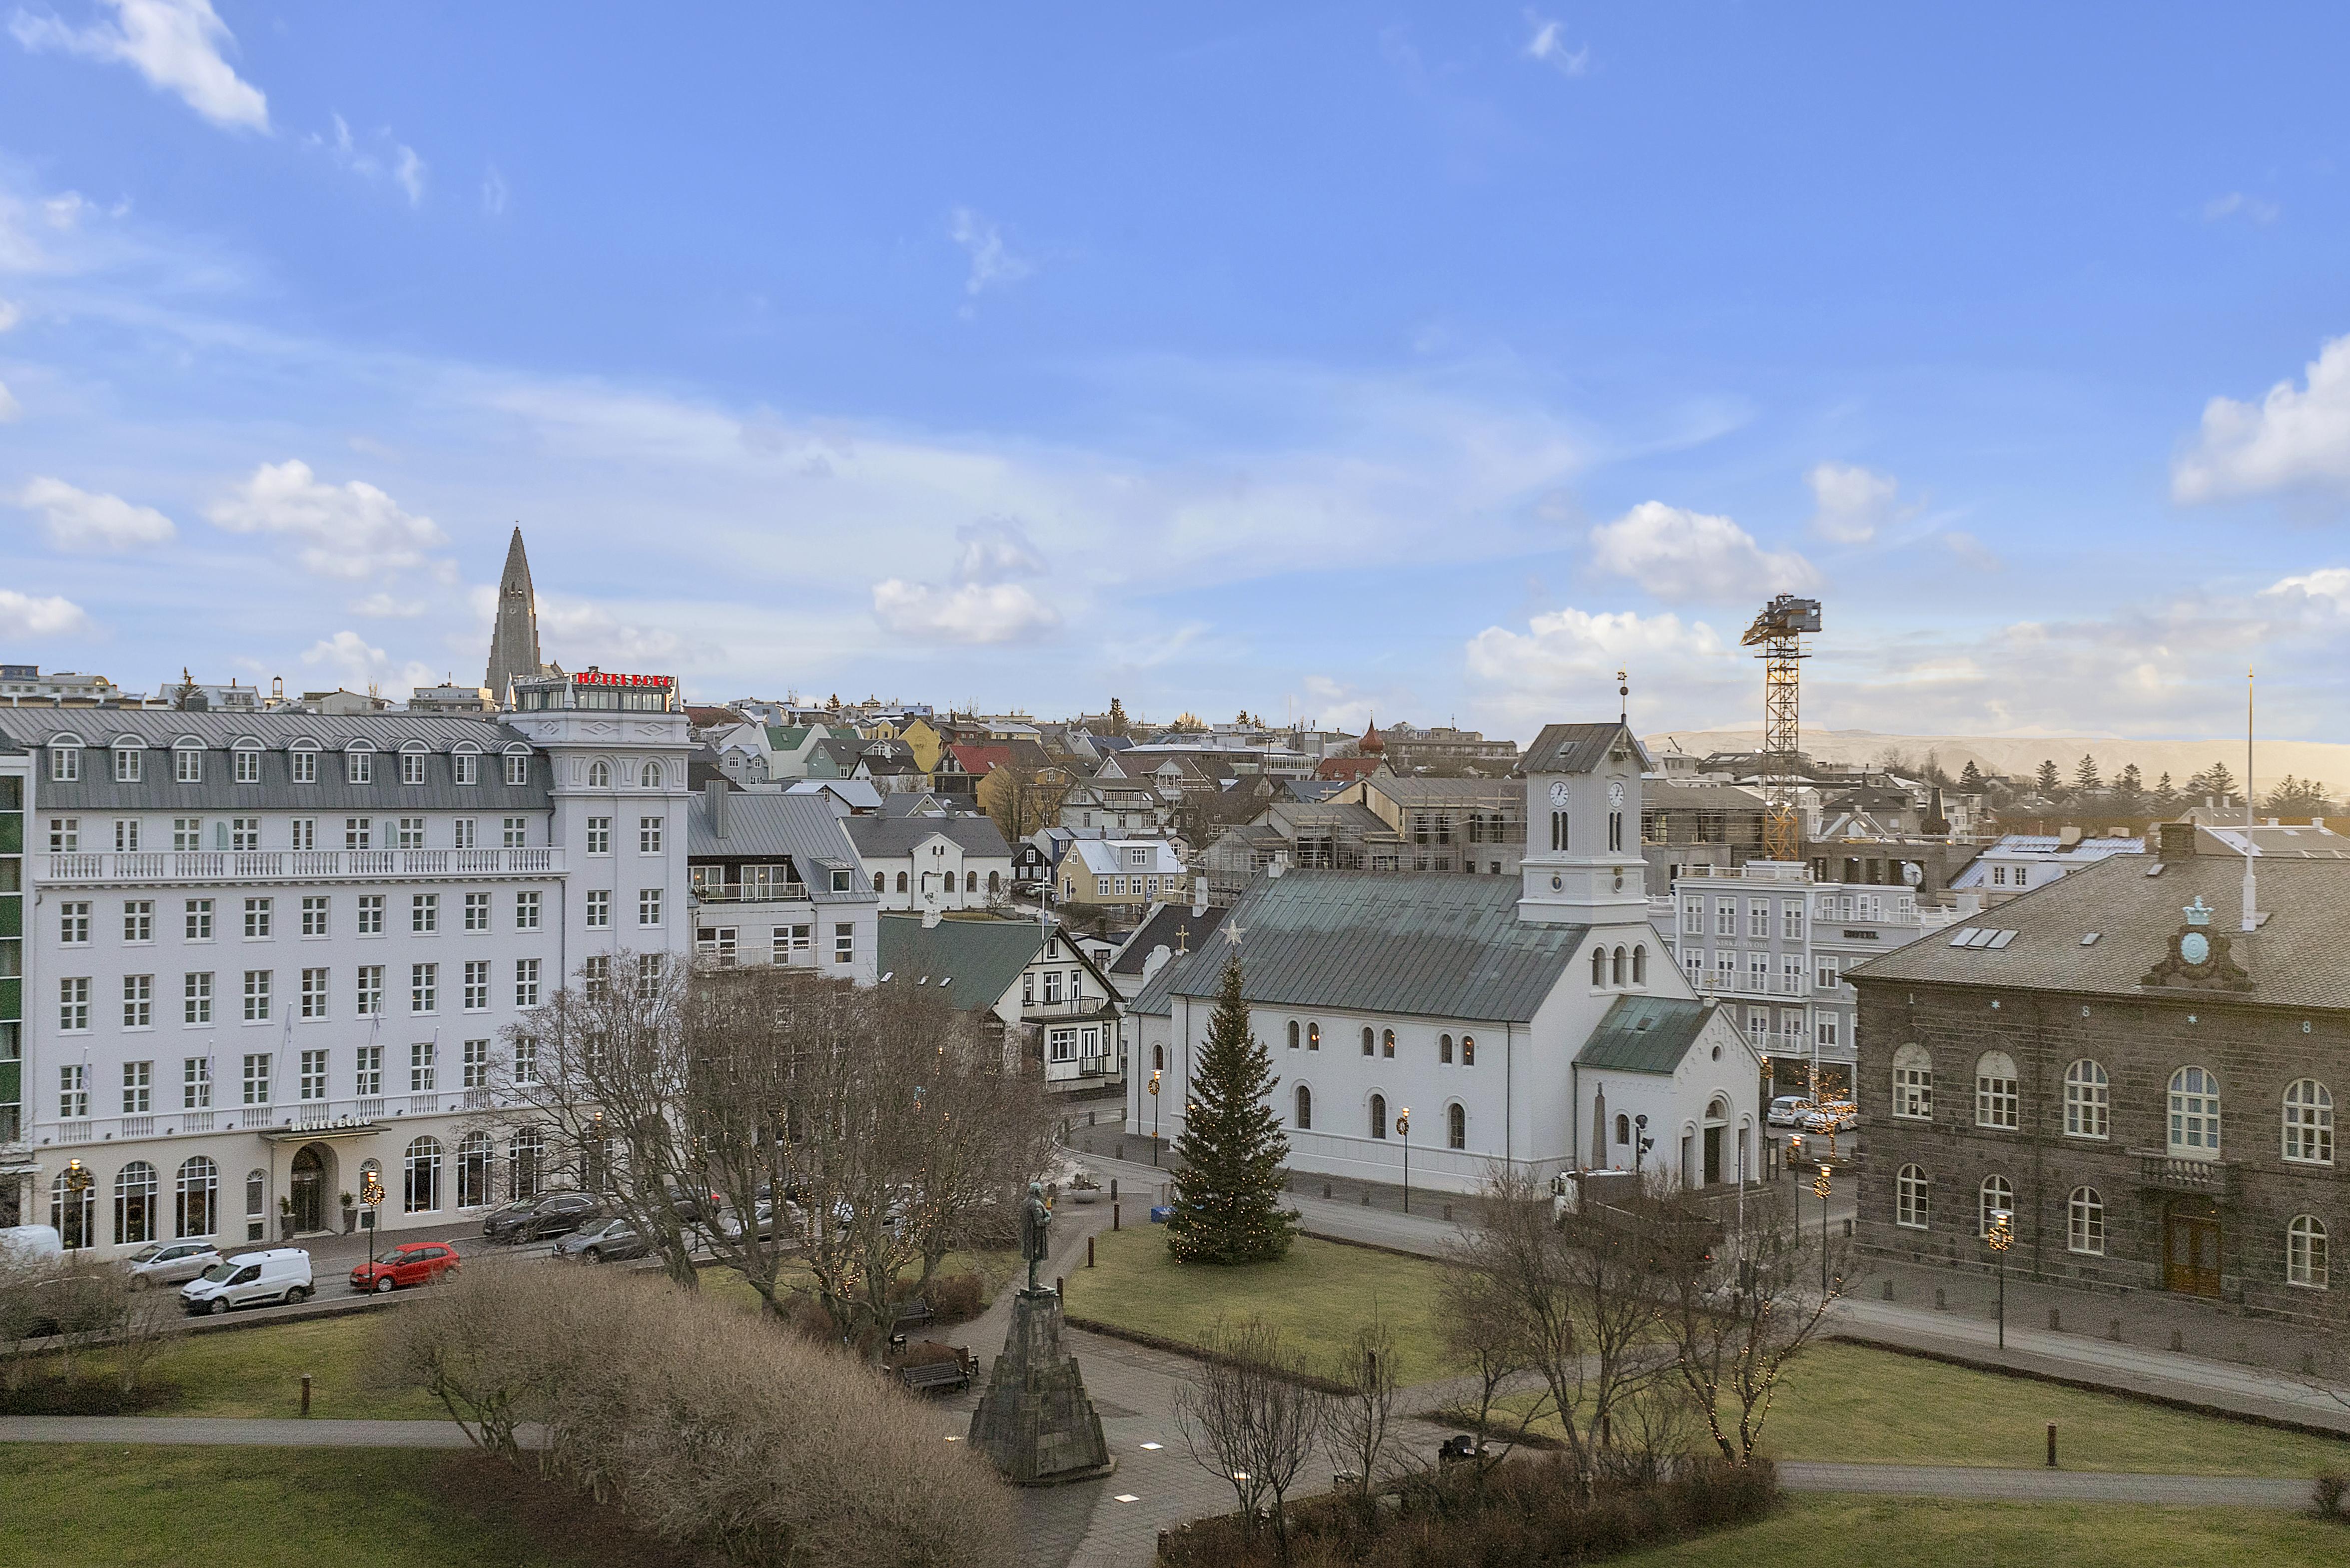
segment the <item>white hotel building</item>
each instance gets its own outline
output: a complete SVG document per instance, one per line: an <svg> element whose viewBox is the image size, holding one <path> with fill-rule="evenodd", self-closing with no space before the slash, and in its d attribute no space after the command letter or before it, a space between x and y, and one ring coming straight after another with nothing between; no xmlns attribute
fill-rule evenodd
<svg viewBox="0 0 2350 1568"><path fill-rule="evenodd" d="M499 1120L491 1085L529 1064L504 1062L504 1032L578 971L618 952L681 956L691 948L686 832L688 724L670 680L590 671L515 681L513 711L493 717L0 707L0 773L22 777L20 1118L0 1150L0 1222L49 1223L100 1258L174 1236L213 1236L225 1245L347 1229L343 1202L371 1168L385 1187L384 1228L447 1231L471 1210L538 1180L532 1134ZM68 1163L89 1179L77 1194Z"/></svg>

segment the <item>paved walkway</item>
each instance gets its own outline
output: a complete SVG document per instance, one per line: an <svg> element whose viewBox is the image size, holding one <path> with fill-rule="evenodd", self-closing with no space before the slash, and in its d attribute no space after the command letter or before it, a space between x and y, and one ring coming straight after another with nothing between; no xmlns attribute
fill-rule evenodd
<svg viewBox="0 0 2350 1568"><path fill-rule="evenodd" d="M452 1422L426 1420L194 1417L0 1417L0 1442L142 1444L224 1446L463 1449L472 1446L463 1432Z"/></svg>
<svg viewBox="0 0 2350 1568"><path fill-rule="evenodd" d="M1783 1486L1789 1490L1968 1498L2005 1501L2119 1501L2167 1506L2221 1506L2304 1509L2312 1502L2312 1483L2306 1480L2074 1472L2056 1470L1782 1461L1777 1468Z"/></svg>

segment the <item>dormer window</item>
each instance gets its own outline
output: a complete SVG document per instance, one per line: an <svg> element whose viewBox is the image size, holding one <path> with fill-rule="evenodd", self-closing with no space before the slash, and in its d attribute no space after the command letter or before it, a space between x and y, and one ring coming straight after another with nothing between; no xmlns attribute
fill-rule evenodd
<svg viewBox="0 0 2350 1568"><path fill-rule="evenodd" d="M345 754L346 780L349 784L369 784L372 783L372 751L362 744L347 751Z"/></svg>
<svg viewBox="0 0 2350 1568"><path fill-rule="evenodd" d="M76 782L81 777L81 748L78 742L54 743L50 749L50 777L53 782Z"/></svg>
<svg viewBox="0 0 2350 1568"><path fill-rule="evenodd" d="M530 757L526 751L508 753L504 758L504 776L505 784L511 786L526 785L529 782Z"/></svg>
<svg viewBox="0 0 2350 1568"><path fill-rule="evenodd" d="M400 782L404 785L421 785L426 782L426 753L421 745L412 742L403 748L400 756Z"/></svg>
<svg viewBox="0 0 2350 1568"><path fill-rule="evenodd" d="M237 784L258 784L261 776L261 753L257 745L241 744L233 751L233 779Z"/></svg>
<svg viewBox="0 0 2350 1568"><path fill-rule="evenodd" d="M183 784L202 783L203 753L201 743L188 739L176 743L173 750L174 782Z"/></svg>
<svg viewBox="0 0 2350 1568"><path fill-rule="evenodd" d="M296 745L289 753L289 770L292 782L298 784L317 783L318 753L315 743L305 742Z"/></svg>
<svg viewBox="0 0 2350 1568"><path fill-rule="evenodd" d="M114 760L113 776L116 783L136 783L140 781L142 774L142 752L133 746L118 743L113 754Z"/></svg>
<svg viewBox="0 0 2350 1568"><path fill-rule="evenodd" d="M454 783L461 785L477 785L480 781L480 756L478 753L468 749L461 749L452 755L452 772Z"/></svg>

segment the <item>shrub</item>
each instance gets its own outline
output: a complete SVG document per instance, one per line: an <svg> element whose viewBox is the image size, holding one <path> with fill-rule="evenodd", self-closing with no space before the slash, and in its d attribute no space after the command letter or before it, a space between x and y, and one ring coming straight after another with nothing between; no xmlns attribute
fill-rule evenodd
<svg viewBox="0 0 2350 1568"><path fill-rule="evenodd" d="M2314 1499L2317 1513L2324 1517L2339 1521L2350 1518L2344 1509L2345 1494L2350 1494L2350 1475L2334 1471L2322 1471L2314 1478Z"/></svg>
<svg viewBox="0 0 2350 1568"><path fill-rule="evenodd" d="M977 1274L966 1272L934 1277L928 1288L927 1298L935 1317L943 1322L959 1322L977 1316L984 1309L986 1299L984 1283Z"/></svg>
<svg viewBox="0 0 2350 1568"><path fill-rule="evenodd" d="M657 1535L733 1564L831 1568L882 1563L923 1568L1009 1563L1012 1523L1007 1490L979 1457L939 1442L935 1417L850 1355L684 1293L660 1279L549 1270L484 1259L392 1318L386 1355L391 1373L435 1388L473 1431L494 1434L531 1421L544 1425L546 1470L579 1490L621 1507Z"/></svg>

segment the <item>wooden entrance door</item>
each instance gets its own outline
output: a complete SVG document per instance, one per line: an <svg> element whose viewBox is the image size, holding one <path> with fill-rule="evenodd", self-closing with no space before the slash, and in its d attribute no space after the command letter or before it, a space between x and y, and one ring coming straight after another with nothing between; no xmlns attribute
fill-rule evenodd
<svg viewBox="0 0 2350 1568"><path fill-rule="evenodd" d="M1718 1126L1708 1126L1703 1132L1703 1168L1704 1181L1707 1186L1718 1184L1724 1179L1722 1151L1724 1127Z"/></svg>
<svg viewBox="0 0 2350 1568"><path fill-rule="evenodd" d="M326 1229L324 1202L326 1180L325 1158L317 1145L307 1145L296 1155L293 1161L290 1196L292 1200L294 1227L297 1233L315 1232Z"/></svg>
<svg viewBox="0 0 2350 1568"><path fill-rule="evenodd" d="M2220 1293L2220 1223L2215 1209L2205 1199L2182 1199L2173 1202L2166 1216L2165 1259L2165 1288L2171 1291L2217 1298Z"/></svg>

